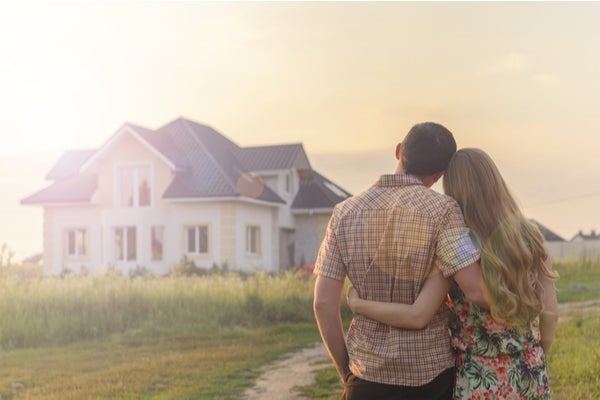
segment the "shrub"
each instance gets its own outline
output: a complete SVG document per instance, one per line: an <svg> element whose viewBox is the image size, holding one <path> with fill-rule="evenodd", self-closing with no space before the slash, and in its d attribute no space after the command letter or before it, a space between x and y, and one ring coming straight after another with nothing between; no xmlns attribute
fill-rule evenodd
<svg viewBox="0 0 600 400"><path fill-rule="evenodd" d="M130 278L143 277L150 277L154 274L150 271L144 266L140 265L136 265L135 269L130 270L128 274Z"/></svg>
<svg viewBox="0 0 600 400"><path fill-rule="evenodd" d="M198 267L193 260L189 260L185 255L180 262L173 267L172 272L173 276L201 276L206 274L207 272L206 270Z"/></svg>

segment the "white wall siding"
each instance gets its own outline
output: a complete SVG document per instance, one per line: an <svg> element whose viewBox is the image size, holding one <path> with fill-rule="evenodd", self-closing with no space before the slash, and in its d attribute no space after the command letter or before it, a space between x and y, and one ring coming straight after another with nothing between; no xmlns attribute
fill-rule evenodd
<svg viewBox="0 0 600 400"><path fill-rule="evenodd" d="M221 253L221 262L219 267L223 268L225 265L229 268L235 267L237 264L236 253L236 249L238 245L236 237L236 202L232 201L228 201L220 203L221 231L220 243Z"/></svg>
<svg viewBox="0 0 600 400"><path fill-rule="evenodd" d="M324 237L327 225L332 213L314 213L312 214L296 214L296 228L295 239L296 245L295 258L296 263L299 265L303 262L311 264L315 262L319 248Z"/></svg>
<svg viewBox="0 0 600 400"><path fill-rule="evenodd" d="M185 226L208 225L208 254L187 256L199 267L209 269L215 264L221 268L226 261L229 268L251 272L256 270L279 271L279 232L278 219L279 211L277 207L249 204L242 201L231 201L230 203L208 202L172 203L170 207L156 208L112 208L103 210L93 207L56 207L45 211L45 225L48 229L46 248L50 245L51 251L46 251L46 273L51 274L59 274L65 267L74 272L79 272L83 266L90 272L109 267L126 274L139 266L157 274L167 274L185 255L186 238L184 230ZM64 229L81 227L88 230L87 246L89 254L84 261L69 262L64 256ZM136 259L128 261L116 261L114 232L116 227L136 227ZM159 261L152 261L151 230L154 225L164 227L163 259ZM255 254L247 254L246 249L246 234L248 226L260 227L260 251ZM226 237L233 242L224 247L222 240ZM228 257L233 259L225 259L223 251L230 247ZM229 235L229 227L222 224L232 224ZM226 210L227 216L222 215Z"/></svg>
<svg viewBox="0 0 600 400"><path fill-rule="evenodd" d="M280 256L279 258L281 244L279 232L280 230L278 221L279 221L279 208L271 208L271 223L270 227L271 235L271 255L272 271L274 272L284 270L283 266L280 262Z"/></svg>
<svg viewBox="0 0 600 400"><path fill-rule="evenodd" d="M143 268L154 273L165 274L171 266L172 248L172 239L173 229L168 226L169 216L168 210L152 208L115 208L102 211L102 240L101 245L103 252L102 264L122 272L128 272L133 270L137 267ZM115 240L114 233L116 227L136 227L136 259L129 261L119 261L115 259ZM152 261L151 238L151 226L164 226L163 261Z"/></svg>
<svg viewBox="0 0 600 400"><path fill-rule="evenodd" d="M50 249L49 257L44 259L44 273L52 275L60 274L64 269L73 272L79 272L83 269L93 271L100 263L101 256L100 241L100 209L92 206L65 206L61 207L48 207L44 214L46 228L44 248ZM65 229L82 228L86 230L86 255L82 257L66 257Z"/></svg>
<svg viewBox="0 0 600 400"><path fill-rule="evenodd" d="M169 232L166 239L170 247L168 255L168 259L171 267L180 261L185 254L185 241L184 226L208 225L208 254L204 255L188 256L189 259L194 261L198 267L209 269L215 264L220 266L223 262L221 252L222 250L220 240L222 236L221 227L221 208L219 202L199 202L195 203L173 203L167 227Z"/></svg>
<svg viewBox="0 0 600 400"><path fill-rule="evenodd" d="M553 259L557 260L564 259L576 259L584 257L595 259L600 259L600 240L595 240L591 241L581 241L559 242L545 242L548 249L549 255Z"/></svg>
<svg viewBox="0 0 600 400"><path fill-rule="evenodd" d="M236 242L238 243L236 256L237 264L235 267L243 271L252 272L256 270L263 270L273 272L278 270L276 252L278 255L279 241L278 236L273 228L278 226L275 219L276 214L271 207L262 206L238 202L236 209ZM257 226L261 228L261 252L257 255L249 255L246 251L246 230L247 226Z"/></svg>
<svg viewBox="0 0 600 400"><path fill-rule="evenodd" d="M280 171L281 190L279 193L281 197L286 203L285 205L281 205L279 209L279 214L278 218L280 227L284 228L293 229L295 226L295 218L291 211L291 206L298 192L300 183L298 174L295 169ZM291 191L287 192L285 187L286 183L286 176L289 176L291 180Z"/></svg>
<svg viewBox="0 0 600 400"><path fill-rule="evenodd" d="M291 205L299 189L299 177L296 169L291 169L287 170L281 170L259 171L255 173L262 177L268 187L279 195L286 203L279 206L279 212L278 219L280 227L289 229L293 229L295 225L294 217L291 212ZM286 187L286 180L289 175L291 185L289 193Z"/></svg>

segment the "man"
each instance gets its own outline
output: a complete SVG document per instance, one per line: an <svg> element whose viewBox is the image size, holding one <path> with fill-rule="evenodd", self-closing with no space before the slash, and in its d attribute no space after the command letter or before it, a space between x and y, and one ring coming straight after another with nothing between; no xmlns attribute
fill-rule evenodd
<svg viewBox="0 0 600 400"><path fill-rule="evenodd" d="M353 319L345 342L340 312L340 305L345 277L349 279L363 299L412 304L428 276L440 270L445 277L452 277L470 300L480 304L485 304L480 278L479 253L471 241L458 204L449 197L429 189L443 174L457 146L450 131L437 123L425 122L414 126L396 148L397 167L394 174L381 176L376 184L364 192L337 205L332 216L316 262L315 273L317 277L315 288L314 311L322 339L344 384L344 399L452 399L454 361L447 328L447 306L442 306L424 330L406 330L394 328L358 315Z"/></svg>

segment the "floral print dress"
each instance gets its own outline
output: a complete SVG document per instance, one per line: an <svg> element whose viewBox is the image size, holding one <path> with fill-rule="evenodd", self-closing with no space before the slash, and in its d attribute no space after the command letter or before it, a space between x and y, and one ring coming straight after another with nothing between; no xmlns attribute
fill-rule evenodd
<svg viewBox="0 0 600 400"><path fill-rule="evenodd" d="M455 285L450 292L448 303L452 311L450 319L450 327L452 343L456 356L456 382L454 392L454 399L475 400L479 399L492 400L545 400L551 398L548 381L547 364L540 340L539 325L533 322L529 329L522 333L518 333L495 321L489 312L466 300L462 291Z"/></svg>

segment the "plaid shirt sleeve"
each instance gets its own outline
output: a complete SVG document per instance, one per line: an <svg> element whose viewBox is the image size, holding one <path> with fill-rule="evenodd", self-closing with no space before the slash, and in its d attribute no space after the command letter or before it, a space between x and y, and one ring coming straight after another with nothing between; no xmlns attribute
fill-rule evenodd
<svg viewBox="0 0 600 400"><path fill-rule="evenodd" d="M337 207L333 213L328 225L325 236L319 250L314 270L314 274L340 281L344 281L347 271L343 261L339 246L337 235Z"/></svg>
<svg viewBox="0 0 600 400"><path fill-rule="evenodd" d="M444 277L452 276L465 267L477 261L480 257L480 253L472 241L469 234L469 230L465 224L463 215L458 204L453 200L448 209L441 227L436 246L435 263L437 267L441 270Z"/></svg>

